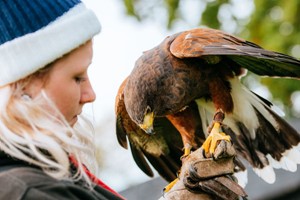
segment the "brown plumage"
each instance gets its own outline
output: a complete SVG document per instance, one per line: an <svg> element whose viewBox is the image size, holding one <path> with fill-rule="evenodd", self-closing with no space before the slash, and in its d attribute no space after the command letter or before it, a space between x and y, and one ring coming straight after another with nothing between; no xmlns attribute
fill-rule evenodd
<svg viewBox="0 0 300 200"><path fill-rule="evenodd" d="M127 139L128 138L132 154L135 161L142 171L148 175L153 177L153 173L145 158L146 158L165 180L170 181L175 179L177 173L181 166L181 162L180 157L182 156L183 142L177 129L164 116L155 121L155 126L156 134L152 135L145 134L145 132L135 123L130 118L126 110L124 102L124 92L123 94L124 87L127 82L126 78L121 85L118 92L115 105L116 117L116 131L119 144L126 149L128 148ZM172 116L168 116L173 123L180 125L184 128L183 132L187 133L192 133L193 141L198 141L194 144L197 145L202 144L205 138L203 131L202 133L200 118L195 104L191 104L182 114L184 115L179 114ZM193 119L188 124L184 125L183 117L187 117ZM189 135L185 136L189 138Z"/></svg>
<svg viewBox="0 0 300 200"><path fill-rule="evenodd" d="M226 114L222 126L223 132L230 135L239 155L247 159L253 167L261 169L255 171L268 182L274 182L275 176L272 167L267 167L271 163L282 167L289 165L288 170L294 171L296 164L300 162L300 152L294 148L300 141L299 133L271 110L271 103L242 86L238 77L244 74L245 68L259 75L300 78L300 61L287 55L266 50L255 44L214 29L193 29L169 36L160 44L152 49L145 52L137 61L134 68L122 88L121 92L124 97L121 101L124 105L123 109L127 114L128 121L134 123L139 133L145 133L152 134L157 132L155 123L161 119L166 119L173 124L172 129L180 133L185 148L198 148L202 143L201 136L194 135L198 132L208 133L207 129L213 116L218 111ZM199 109L197 119L186 115L189 107ZM161 133L163 138L169 135L167 127ZM124 130L122 137L118 132L118 138L123 140L128 131ZM202 131L195 127L197 123L202 125ZM126 129L123 122L117 124ZM192 106L196 103L196 108Z"/></svg>

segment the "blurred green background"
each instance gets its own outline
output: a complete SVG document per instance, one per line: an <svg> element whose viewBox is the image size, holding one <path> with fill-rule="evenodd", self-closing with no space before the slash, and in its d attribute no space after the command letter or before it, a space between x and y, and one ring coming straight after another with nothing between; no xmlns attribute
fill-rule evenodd
<svg viewBox="0 0 300 200"><path fill-rule="evenodd" d="M126 11L127 15L134 18L142 23L146 21L160 21L165 29L171 32L180 29L181 24L189 24L190 28L206 26L207 27L219 29L243 38L255 43L266 49L283 53L293 56L300 59L300 0L290 0L286 1L280 0L150 0L123 0L122 2ZM257 76L249 72L243 81L250 89L254 89L259 86L265 86L270 93L266 98L274 103L286 113L286 117L300 117L300 81L292 79L277 79Z"/></svg>

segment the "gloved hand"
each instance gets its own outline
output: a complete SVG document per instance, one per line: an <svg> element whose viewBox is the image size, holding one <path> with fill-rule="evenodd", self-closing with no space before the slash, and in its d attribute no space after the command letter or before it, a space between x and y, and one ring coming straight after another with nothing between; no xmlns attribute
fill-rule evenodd
<svg viewBox="0 0 300 200"><path fill-rule="evenodd" d="M179 181L173 186L171 190L164 194L164 196L159 200L180 200L184 199L201 200L237 200L239 197L246 198L247 195L241 186L239 186L232 175L234 171L234 157L236 154L234 149L231 143L222 140L216 149L214 155L210 158L206 158L203 154L203 149L201 148L193 152L183 160L183 164L179 176Z"/></svg>

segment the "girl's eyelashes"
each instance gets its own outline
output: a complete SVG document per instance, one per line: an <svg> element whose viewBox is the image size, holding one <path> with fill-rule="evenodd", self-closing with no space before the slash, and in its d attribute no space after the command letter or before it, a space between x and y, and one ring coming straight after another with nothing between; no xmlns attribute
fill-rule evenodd
<svg viewBox="0 0 300 200"><path fill-rule="evenodd" d="M75 79L75 82L79 84L80 83L84 81L85 79L85 77L77 76L73 79Z"/></svg>

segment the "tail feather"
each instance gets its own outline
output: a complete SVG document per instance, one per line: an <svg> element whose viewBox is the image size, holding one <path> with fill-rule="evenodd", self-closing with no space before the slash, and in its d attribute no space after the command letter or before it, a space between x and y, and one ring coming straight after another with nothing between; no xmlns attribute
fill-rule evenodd
<svg viewBox="0 0 300 200"><path fill-rule="evenodd" d="M279 161L274 159L271 155L267 155L267 157L272 167L277 169L281 168L284 169L288 171L295 172L297 169L297 164L300 164L300 151L295 147L291 148L293 149L287 150L281 155L283 155L281 159Z"/></svg>
<svg viewBox="0 0 300 200"><path fill-rule="evenodd" d="M300 151L295 147L294 147L290 150L286 151L283 155L289 159L293 161L297 164L300 164Z"/></svg>
<svg viewBox="0 0 300 200"><path fill-rule="evenodd" d="M254 140L256 144L258 149L266 155L269 154L274 158L279 161L282 156L282 153L284 153L286 149L290 149L292 147L291 142L288 138L290 136L286 136L286 133L290 132L291 134L295 131L290 127L284 131L285 132L281 131L278 132L274 126L266 119L263 117L259 111L255 109L256 111L256 115L260 123L259 127L256 130L256 136ZM282 130L281 125L282 124L277 122L277 126L280 126L279 130ZM279 121L280 122L284 120Z"/></svg>
<svg viewBox="0 0 300 200"><path fill-rule="evenodd" d="M300 152L295 148L300 142L300 134L289 124L271 109L272 104L268 101L256 94L243 87L236 78L231 81L232 87L232 95L235 104L238 104L239 110L235 110L232 116L239 128L238 133L239 136L244 135L243 142L247 141L247 146L252 145L251 148L254 147L255 151L249 152L253 155L247 156L252 158L252 163L254 167L263 168L271 163L267 155L277 161L277 166L274 161L273 163L278 167L291 171L295 171L299 163L300 155L299 157ZM251 104L255 114L254 115L249 112L249 107L245 112L249 113L248 117L239 114L242 109L244 104L250 104ZM248 121L251 119L258 122L251 125ZM245 136L254 131L255 135L251 134L251 139ZM240 104L239 95L243 95L243 100ZM255 161L257 158L261 160L261 162ZM262 158L261 154L265 157L266 158ZM267 159L266 163L263 159Z"/></svg>
<svg viewBox="0 0 300 200"><path fill-rule="evenodd" d="M258 110L256 110L257 116L259 120L260 124L255 132L256 137L253 139L248 136L249 131L242 122L238 122L239 130L241 134L232 136L232 134L230 134L236 147L240 150L242 156L248 160L250 164L254 167L256 174L268 183L274 183L275 179L275 174L273 168L281 168L288 171L295 172L297 169L297 164L300 164L300 152L298 148L299 146L300 138L299 133L286 122L282 119L278 117L269 108L268 111L275 118L277 125L276 129L267 119L266 120Z"/></svg>
<svg viewBox="0 0 300 200"><path fill-rule="evenodd" d="M290 125L269 108L265 104L264 108L275 121L276 123L275 125L263 116L261 110L254 108L259 122L259 125L255 132L256 132L256 136L253 142L257 150L263 153L266 157L270 165L275 168L281 168L293 172L297 170L297 164L300 164L300 152L295 148L300 142L300 136L298 132Z"/></svg>
<svg viewBox="0 0 300 200"><path fill-rule="evenodd" d="M282 157L280 161L280 162L282 169L293 172L297 171L297 163L293 162L293 161L286 157Z"/></svg>
<svg viewBox="0 0 300 200"><path fill-rule="evenodd" d="M254 168L253 171L261 178L265 181L270 184L274 183L276 179L275 173L273 167L269 166L265 166L265 167L260 169L258 168Z"/></svg>
<svg viewBox="0 0 300 200"><path fill-rule="evenodd" d="M254 167L254 171L263 179L269 183L273 183L275 180L275 174L273 168L281 168L290 171L297 171L297 164L300 164L300 134L294 128L271 109L272 104L268 101L244 87L240 83L238 79L232 79L230 82L232 87L231 94L234 104L234 108L233 113L227 114L224 121L223 131L227 134L230 135L237 151L238 155L244 158ZM198 105L201 118L203 122L212 120L210 116L215 112L212 102L202 99L196 101ZM207 123L203 123L203 130L206 130L205 124Z"/></svg>
<svg viewBox="0 0 300 200"><path fill-rule="evenodd" d="M244 188L247 184L248 182L248 174L247 170L243 170L245 171L242 171L234 173L234 176L237 178L238 182L239 185Z"/></svg>

